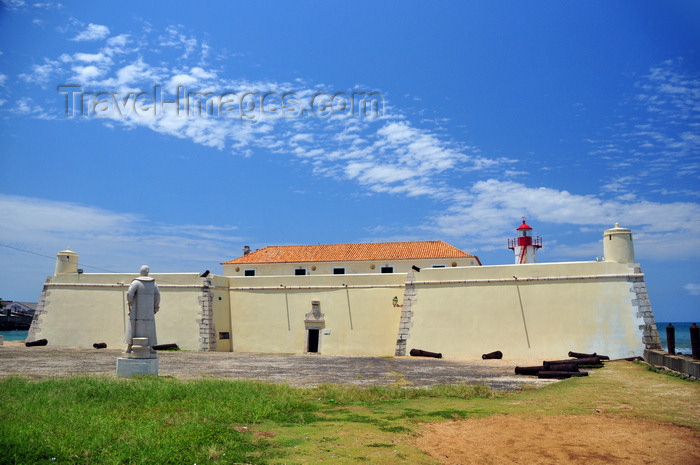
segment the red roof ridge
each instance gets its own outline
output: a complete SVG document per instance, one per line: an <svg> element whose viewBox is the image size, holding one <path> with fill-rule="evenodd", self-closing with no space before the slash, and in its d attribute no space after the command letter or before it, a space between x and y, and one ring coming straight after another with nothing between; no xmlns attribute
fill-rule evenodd
<svg viewBox="0 0 700 465"><path fill-rule="evenodd" d="M407 241L330 244L302 245L268 246L221 264L252 263L284 263L307 262L356 261L383 260L419 259L426 258L478 258L475 256L467 253L441 240L431 241Z"/></svg>

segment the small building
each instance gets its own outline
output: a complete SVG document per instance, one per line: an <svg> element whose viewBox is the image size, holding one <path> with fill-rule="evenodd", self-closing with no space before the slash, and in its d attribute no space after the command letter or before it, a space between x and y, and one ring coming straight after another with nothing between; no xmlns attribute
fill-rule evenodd
<svg viewBox="0 0 700 465"><path fill-rule="evenodd" d="M37 302L24 302L2 301L2 307L0 310L0 330L25 330L29 329L32 320L37 307Z"/></svg>
<svg viewBox="0 0 700 465"><path fill-rule="evenodd" d="M413 241L405 242L339 244L271 246L251 252L248 246L244 247L241 257L222 263L225 276L255 276L373 274L407 273L419 268L442 268L464 266L481 266L478 257L467 253L443 241Z"/></svg>

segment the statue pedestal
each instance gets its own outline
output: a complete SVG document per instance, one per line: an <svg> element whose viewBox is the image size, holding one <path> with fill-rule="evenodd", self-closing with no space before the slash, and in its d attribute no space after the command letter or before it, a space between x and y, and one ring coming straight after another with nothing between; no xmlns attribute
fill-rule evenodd
<svg viewBox="0 0 700 465"><path fill-rule="evenodd" d="M118 358L116 363L117 377L129 377L139 375L158 375L158 358Z"/></svg>
<svg viewBox="0 0 700 465"><path fill-rule="evenodd" d="M158 375L158 360L157 355L148 344L149 344L148 338L132 338L132 344L131 351L126 358L118 358L116 366L117 368L117 377L129 377L139 375Z"/></svg>

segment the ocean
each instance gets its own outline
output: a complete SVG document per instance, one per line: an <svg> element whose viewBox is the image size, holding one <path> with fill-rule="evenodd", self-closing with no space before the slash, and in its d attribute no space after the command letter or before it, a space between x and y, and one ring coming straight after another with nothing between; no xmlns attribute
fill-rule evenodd
<svg viewBox="0 0 700 465"><path fill-rule="evenodd" d="M689 329L693 322L671 322L675 328L675 350L678 355L680 353L688 355L692 354ZM664 351L668 351L666 332L666 328L670 322L658 322L656 323L660 338L662 347Z"/></svg>
<svg viewBox="0 0 700 465"><path fill-rule="evenodd" d="M4 336L4 341L23 341L27 338L28 330L12 330L10 331L0 331L0 336Z"/></svg>

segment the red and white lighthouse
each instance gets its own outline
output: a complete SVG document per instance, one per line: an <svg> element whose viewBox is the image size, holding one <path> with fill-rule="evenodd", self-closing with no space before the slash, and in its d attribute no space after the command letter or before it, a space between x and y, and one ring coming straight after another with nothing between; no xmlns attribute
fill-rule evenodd
<svg viewBox="0 0 700 465"><path fill-rule="evenodd" d="M508 239L508 248L514 250L515 260L515 264L536 263L536 250L542 247L542 241L541 237L532 235L532 228L526 224L524 216L523 219L522 224L516 229L519 236L513 239Z"/></svg>

